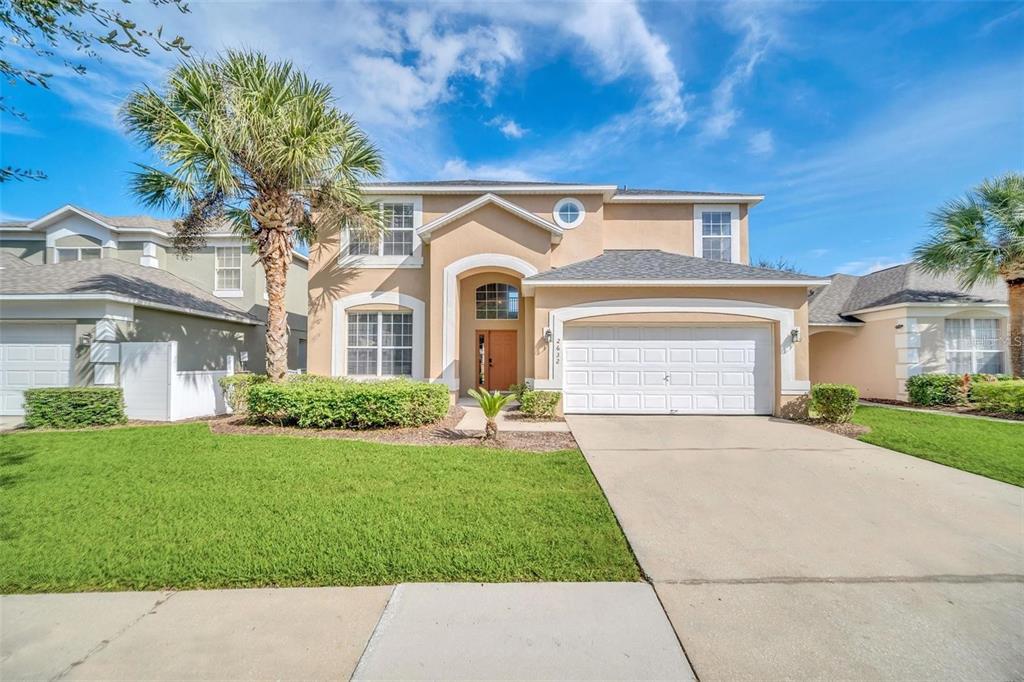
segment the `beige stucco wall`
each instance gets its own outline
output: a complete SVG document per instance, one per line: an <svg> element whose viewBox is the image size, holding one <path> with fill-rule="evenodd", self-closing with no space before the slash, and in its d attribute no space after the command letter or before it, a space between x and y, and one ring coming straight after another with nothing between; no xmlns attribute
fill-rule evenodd
<svg viewBox="0 0 1024 682"><path fill-rule="evenodd" d="M463 258L490 253L515 256L541 271L600 255L605 248L657 248L681 254L693 254L693 205L684 204L605 204L599 195L578 195L587 210L582 225L566 231L560 243L553 245L550 233L494 205L488 205L434 231L422 250L424 262L421 268L381 269L338 265L340 235L324 233L310 251L309 302L309 372L328 375L331 370L334 303L354 294L376 291L403 294L424 302L426 310L426 376L436 380L444 375L442 338L445 267ZM519 326L523 356L518 366L520 377L547 378L547 346L542 337L551 309L583 302L653 297L716 298L764 303L793 309L806 338L806 293L805 289L740 288L621 288L547 289L522 298ZM472 319L471 292L479 278L500 281L519 282L519 273L490 267L462 274L460 285L455 374L460 377L473 377L473 332L476 321ZM423 224L444 215L475 199L477 195L426 196L422 197ZM565 195L505 196L508 200L551 222L554 204ZM806 342L796 346L796 378L806 380L809 374ZM748 259L746 207L740 206L741 259Z"/></svg>
<svg viewBox="0 0 1024 682"><path fill-rule="evenodd" d="M810 378L812 383L846 383L856 386L864 398L896 399L898 390L898 379L896 373L897 353L895 339L895 329L891 320L876 320L861 327L836 331L817 331L809 337L810 359Z"/></svg>

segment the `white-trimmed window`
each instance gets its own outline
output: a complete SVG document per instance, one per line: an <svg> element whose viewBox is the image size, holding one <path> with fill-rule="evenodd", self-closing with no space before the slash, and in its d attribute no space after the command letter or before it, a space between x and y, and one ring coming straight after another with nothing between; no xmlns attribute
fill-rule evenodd
<svg viewBox="0 0 1024 682"><path fill-rule="evenodd" d="M347 374L351 376L412 376L413 336L413 313L373 312L354 312L348 314L347 363Z"/></svg>
<svg viewBox="0 0 1024 682"><path fill-rule="evenodd" d="M740 262L739 238L739 207L734 205L708 205L694 207L694 254L705 259L727 262Z"/></svg>
<svg viewBox="0 0 1024 682"><path fill-rule="evenodd" d="M216 246L215 251L215 293L222 295L226 293L235 293L240 294L242 290L242 246Z"/></svg>
<svg viewBox="0 0 1024 682"><path fill-rule="evenodd" d="M1000 374L1003 370L1003 351L1000 344L998 319L945 319L945 337L947 372L954 374L977 373Z"/></svg>
<svg viewBox="0 0 1024 682"><path fill-rule="evenodd" d="M379 205L382 212L386 231L380 236L350 232L349 236L347 254L351 256L369 255L374 256L411 256L414 250L415 206L413 202L381 202Z"/></svg>
<svg viewBox="0 0 1024 682"><path fill-rule="evenodd" d="M102 258L102 247L57 247L55 251L57 263L86 260L94 260Z"/></svg>

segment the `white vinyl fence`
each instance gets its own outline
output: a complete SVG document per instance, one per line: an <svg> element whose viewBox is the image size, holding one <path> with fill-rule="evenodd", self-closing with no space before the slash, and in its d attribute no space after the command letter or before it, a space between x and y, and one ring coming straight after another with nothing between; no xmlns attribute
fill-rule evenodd
<svg viewBox="0 0 1024 682"><path fill-rule="evenodd" d="M177 371L177 341L164 342L122 342L120 351L121 384L123 388L127 415L130 419L170 421L223 414L229 412L218 379L234 373L234 356L227 356L225 370Z"/></svg>

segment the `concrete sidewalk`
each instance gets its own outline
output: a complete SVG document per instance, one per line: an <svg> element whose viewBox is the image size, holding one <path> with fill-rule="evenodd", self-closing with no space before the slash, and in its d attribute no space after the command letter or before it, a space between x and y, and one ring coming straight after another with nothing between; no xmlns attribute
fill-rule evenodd
<svg viewBox="0 0 1024 682"><path fill-rule="evenodd" d="M651 586L645 583L525 583L517 584L406 584L393 587L306 588L28 595L0 596L0 680L106 679L349 679L352 675L364 679L693 679L692 671Z"/></svg>

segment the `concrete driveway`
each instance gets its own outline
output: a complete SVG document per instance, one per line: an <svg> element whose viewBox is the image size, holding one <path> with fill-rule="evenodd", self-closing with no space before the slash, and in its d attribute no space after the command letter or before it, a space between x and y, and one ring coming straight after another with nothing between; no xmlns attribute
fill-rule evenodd
<svg viewBox="0 0 1024 682"><path fill-rule="evenodd" d="M1023 489L789 422L757 417L649 417L569 416L569 424L618 517L645 573L649 576L700 679L865 678L1020 679L1024 674L1024 495Z"/></svg>

